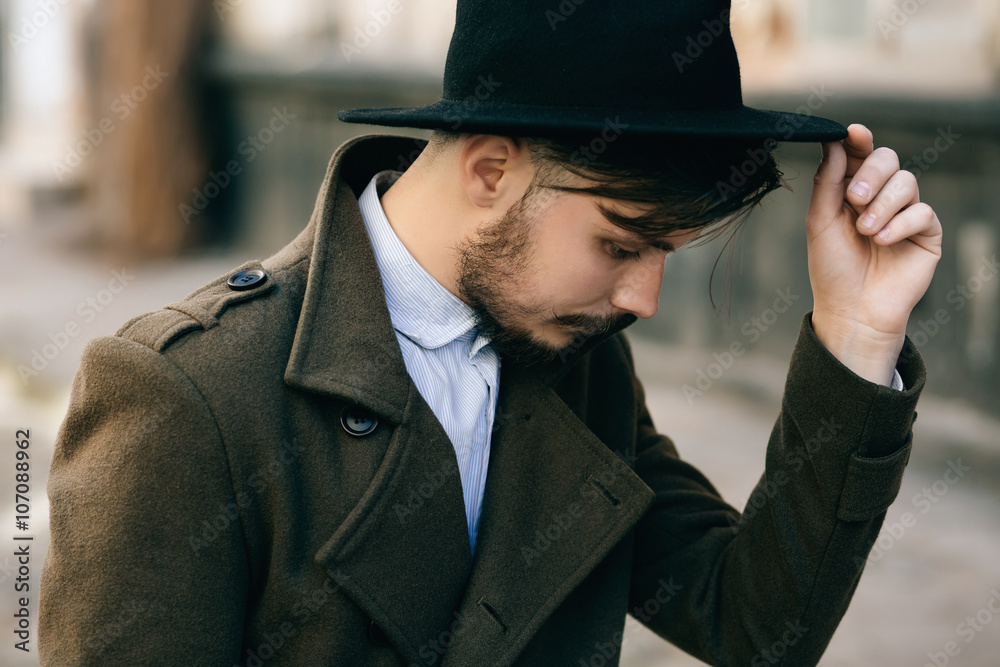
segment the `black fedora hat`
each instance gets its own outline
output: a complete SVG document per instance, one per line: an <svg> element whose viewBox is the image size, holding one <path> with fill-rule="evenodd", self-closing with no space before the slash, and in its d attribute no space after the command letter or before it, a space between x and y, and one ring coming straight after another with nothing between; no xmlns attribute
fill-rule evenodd
<svg viewBox="0 0 1000 667"><path fill-rule="evenodd" d="M687 135L787 141L835 141L847 136L846 128L835 121L810 115L749 108L743 104L739 64L730 32L730 0L458 0L456 24L446 61L442 100L425 107L342 110L337 116L341 121L389 126L534 136L601 131L610 124L635 135Z"/></svg>

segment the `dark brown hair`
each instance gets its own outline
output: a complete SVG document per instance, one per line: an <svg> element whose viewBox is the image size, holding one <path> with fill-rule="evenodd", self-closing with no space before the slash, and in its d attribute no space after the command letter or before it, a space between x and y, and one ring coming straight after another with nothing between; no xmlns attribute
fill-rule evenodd
<svg viewBox="0 0 1000 667"><path fill-rule="evenodd" d="M524 138L537 169L535 182L541 187L566 192L573 192L648 206L648 211L639 217L628 217L611 210L602 210L611 222L652 242L675 231L700 229L696 243L706 242L730 228L735 232L765 196L785 184L772 154L778 143L772 139L760 140L676 137L652 138L628 135L609 126L609 131L584 137ZM436 147L452 143L464 135L438 131L432 144ZM587 183L578 185L580 177Z"/></svg>

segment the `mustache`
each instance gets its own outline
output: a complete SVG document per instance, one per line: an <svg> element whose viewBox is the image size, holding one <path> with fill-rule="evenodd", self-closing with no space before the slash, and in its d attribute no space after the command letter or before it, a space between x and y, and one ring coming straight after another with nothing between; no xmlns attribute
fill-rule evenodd
<svg viewBox="0 0 1000 667"><path fill-rule="evenodd" d="M572 315L555 316L552 321L569 327L587 330L585 335L589 337L607 335L620 330L634 323L638 318L634 314L610 315L597 317L584 314L570 314Z"/></svg>

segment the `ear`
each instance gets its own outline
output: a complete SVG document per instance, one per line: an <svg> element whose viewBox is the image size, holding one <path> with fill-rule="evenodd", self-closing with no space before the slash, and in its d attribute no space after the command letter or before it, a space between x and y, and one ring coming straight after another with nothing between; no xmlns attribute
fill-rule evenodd
<svg viewBox="0 0 1000 667"><path fill-rule="evenodd" d="M459 156L459 166L461 183L471 203L481 208L507 208L521 198L530 183L534 172L525 143L513 138L493 135L471 134L465 141Z"/></svg>

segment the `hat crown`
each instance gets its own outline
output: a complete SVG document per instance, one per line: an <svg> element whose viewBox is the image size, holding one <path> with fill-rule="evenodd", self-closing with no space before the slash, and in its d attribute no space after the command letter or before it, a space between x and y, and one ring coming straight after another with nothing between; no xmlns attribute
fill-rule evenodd
<svg viewBox="0 0 1000 667"><path fill-rule="evenodd" d="M560 0L458 0L455 28L445 66L443 99L562 108L605 108L612 105L623 110L684 111L735 109L743 106L739 65L730 30L730 0Z"/></svg>
<svg viewBox="0 0 1000 667"><path fill-rule="evenodd" d="M442 100L423 107L343 110L337 114L342 121L465 132L481 132L514 136L589 136L611 130L646 136L698 136L760 141L835 141L847 136L846 128L834 121L812 115L750 108L743 105L739 63L730 30L730 0L458 0L455 29L446 61Z"/></svg>

